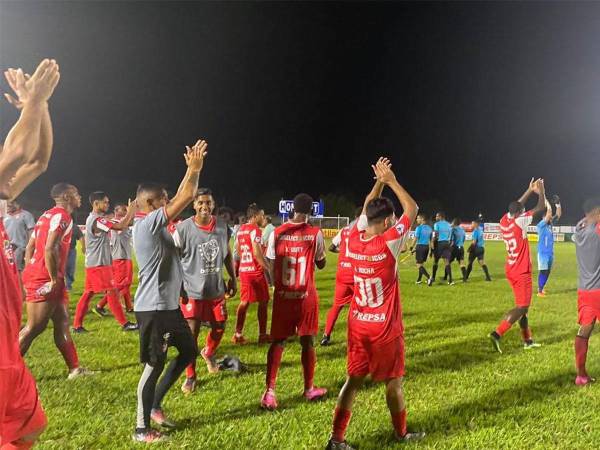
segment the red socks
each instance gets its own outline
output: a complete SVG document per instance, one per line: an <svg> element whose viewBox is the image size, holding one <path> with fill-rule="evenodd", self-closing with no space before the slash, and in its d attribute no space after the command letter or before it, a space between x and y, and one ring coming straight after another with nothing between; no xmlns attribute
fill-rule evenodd
<svg viewBox="0 0 600 450"><path fill-rule="evenodd" d="M586 369L586 361L588 348L589 338L585 338L580 336L576 336L575 341L575 347L576 363L577 375L587 377L588 375Z"/></svg>
<svg viewBox="0 0 600 450"><path fill-rule="evenodd" d="M112 313L114 317L122 327L127 321L124 314L123 309L119 301L118 291L114 290L108 290L106 296L109 308Z"/></svg>
<svg viewBox="0 0 600 450"><path fill-rule="evenodd" d="M277 343L272 343L269 349L267 356L266 384L268 389L275 389L277 376L281 361L284 348L283 346Z"/></svg>
<svg viewBox="0 0 600 450"><path fill-rule="evenodd" d="M85 291L82 295L78 302L74 319L73 326L74 328L78 328L82 327L83 323L83 319L89 308L89 305L94 293L93 291Z"/></svg>
<svg viewBox="0 0 600 450"><path fill-rule="evenodd" d="M393 426L396 433L399 437L405 436L407 432L406 417L406 409L396 413L391 413L391 417Z"/></svg>
<svg viewBox="0 0 600 450"><path fill-rule="evenodd" d="M186 378L196 378L196 359L194 359L186 368Z"/></svg>
<svg viewBox="0 0 600 450"><path fill-rule="evenodd" d="M69 371L79 367L78 355L73 341L72 340L68 340L57 346L57 347L61 353L68 367Z"/></svg>
<svg viewBox="0 0 600 450"><path fill-rule="evenodd" d="M303 348L301 355L301 360L303 368L304 382L304 389L305 391L313 387L314 376L316 361L316 350L311 346L305 350Z"/></svg>
<svg viewBox="0 0 600 450"><path fill-rule="evenodd" d="M237 309L236 332L237 334L241 335L243 332L244 325L247 313L247 311L249 307L249 303L245 302L240 302L240 303Z"/></svg>
<svg viewBox="0 0 600 450"><path fill-rule="evenodd" d="M345 433L351 418L352 412L337 406L334 412L333 425L332 436L333 440L339 442L343 442L345 439Z"/></svg>
<svg viewBox="0 0 600 450"><path fill-rule="evenodd" d="M132 300L130 291L129 287L121 289L119 293L123 296L126 309L128 310L132 310L133 308ZM104 308L108 302L107 295L106 295L98 302L97 306L100 308Z"/></svg>
<svg viewBox="0 0 600 450"><path fill-rule="evenodd" d="M334 304L330 309L327 315L325 328L324 333L326 336L330 336L332 332L338 317L343 307L344 306L338 306Z"/></svg>
<svg viewBox="0 0 600 450"><path fill-rule="evenodd" d="M224 333L224 328L213 328L207 336L206 338L205 345L206 350L205 354L209 357L213 356L217 349L220 343Z"/></svg>
<svg viewBox="0 0 600 450"><path fill-rule="evenodd" d="M496 333L500 336L503 336L512 326L512 325L509 321L503 320L502 320L499 325L496 329Z"/></svg>
<svg viewBox="0 0 600 450"><path fill-rule="evenodd" d="M267 327L268 307L268 301L262 301L258 303L258 315L259 331L259 335L265 335Z"/></svg>

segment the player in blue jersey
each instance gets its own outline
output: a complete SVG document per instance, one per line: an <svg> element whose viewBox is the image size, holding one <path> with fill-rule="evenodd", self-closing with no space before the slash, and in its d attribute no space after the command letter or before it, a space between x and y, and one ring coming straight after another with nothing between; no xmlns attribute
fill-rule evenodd
<svg viewBox="0 0 600 450"><path fill-rule="evenodd" d="M481 228L481 223L480 219L477 219L472 222L473 230L471 238L472 242L468 250L468 263L466 273L466 280L469 277L473 267L473 262L477 259L479 264L484 272L486 281L492 281L486 264L484 260L485 249L484 234Z"/></svg>
<svg viewBox="0 0 600 450"><path fill-rule="evenodd" d="M452 249L450 261L450 265L455 259L458 262L461 270L463 282L466 282L466 271L464 253L464 245L466 234L464 230L460 225L462 221L458 218L454 218L452 222L452 230L451 235ZM444 279L448 278L445 275Z"/></svg>
<svg viewBox="0 0 600 450"><path fill-rule="evenodd" d="M428 285L432 286L435 281L439 260L443 258L445 266L445 277L449 285L453 285L452 273L451 271L450 262L452 250L451 246L452 226L445 219L445 213L439 211L436 215L436 221L433 228L434 231L432 240L433 246L433 252L434 262L432 270L432 276L428 280Z"/></svg>
<svg viewBox="0 0 600 450"><path fill-rule="evenodd" d="M553 215L552 206L550 202L546 201L546 213L542 220L537 224L538 242L537 248L538 270L538 290L537 297L546 297L545 286L549 278L553 263L554 255L554 238L552 230L553 221L559 220L562 214L562 209L559 197L555 194L552 199L556 209L556 215Z"/></svg>
<svg viewBox="0 0 600 450"><path fill-rule="evenodd" d="M410 251L415 254L417 269L418 267L418 277L416 284L422 284L422 278L424 275L426 280L431 277L423 265L427 260L429 254L431 239L433 231L432 227L427 223L427 216L423 214L419 214L417 217L417 223L418 225L415 230L413 244Z"/></svg>

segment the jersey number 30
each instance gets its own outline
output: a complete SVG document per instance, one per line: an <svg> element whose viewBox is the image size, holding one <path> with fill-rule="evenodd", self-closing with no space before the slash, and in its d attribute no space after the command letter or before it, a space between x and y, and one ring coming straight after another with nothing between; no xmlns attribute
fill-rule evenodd
<svg viewBox="0 0 600 450"><path fill-rule="evenodd" d="M369 278L365 279L355 276L354 277L354 281L355 285L358 285L358 290L359 296L355 297L356 302L359 306L364 307L376 308L382 305L384 301L384 296L382 280L379 278Z"/></svg>

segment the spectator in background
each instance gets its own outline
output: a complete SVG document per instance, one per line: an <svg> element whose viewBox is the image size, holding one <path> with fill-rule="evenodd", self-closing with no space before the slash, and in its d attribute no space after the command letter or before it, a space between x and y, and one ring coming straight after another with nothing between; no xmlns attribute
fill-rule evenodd
<svg viewBox="0 0 600 450"><path fill-rule="evenodd" d="M266 224L262 232L262 244L265 249L267 246L269 237L275 228L275 227L272 223L272 217L269 215L265 215L265 222Z"/></svg>
<svg viewBox="0 0 600 450"><path fill-rule="evenodd" d="M85 242L84 235L79 227L76 223L74 216L73 219L73 232L71 240L70 245L65 272L66 290L71 291L72 286L75 279L75 275L77 255L77 250L76 248L78 240L81 242L81 249L83 254L85 255L86 248L85 247Z"/></svg>
<svg viewBox="0 0 600 450"><path fill-rule="evenodd" d="M227 223L228 229L229 227L230 234L233 234L234 215L234 211L231 208L224 206L218 208L217 212L217 216Z"/></svg>
<svg viewBox="0 0 600 450"><path fill-rule="evenodd" d="M4 226L8 235L14 253L18 269L20 273L24 267L24 262L25 250L30 237L35 225L35 220L31 213L22 209L20 205L15 201L9 201L7 204L7 214L3 218Z"/></svg>

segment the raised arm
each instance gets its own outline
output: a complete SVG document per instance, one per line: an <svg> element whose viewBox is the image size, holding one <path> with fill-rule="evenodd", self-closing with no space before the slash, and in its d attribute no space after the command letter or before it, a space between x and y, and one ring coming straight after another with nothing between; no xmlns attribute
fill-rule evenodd
<svg viewBox="0 0 600 450"><path fill-rule="evenodd" d="M556 209L556 213L554 217L557 221L561 219L562 213L562 208L559 196L555 194L552 198L552 203L554 203Z"/></svg>
<svg viewBox="0 0 600 450"><path fill-rule="evenodd" d="M128 229L131 224L136 213L138 209L137 205L137 201L134 199L132 202L131 198L128 202L127 212L125 216L119 221L113 224L112 229L115 230L120 231Z"/></svg>
<svg viewBox="0 0 600 450"><path fill-rule="evenodd" d="M20 117L7 136L0 158L0 195L7 198L15 198L34 180L46 170L51 155L53 142L52 128L47 101L52 94L60 78L59 68L54 60L45 60L40 63L33 76L26 76L21 69L17 70L11 69L5 72L6 79L18 98L5 94L6 99L21 111Z"/></svg>
<svg viewBox="0 0 600 450"><path fill-rule="evenodd" d="M403 213L409 218L411 224L413 223L418 212L418 207L415 201L408 193L398 182L395 175L391 169L391 165L385 164L385 162L379 161L374 168L377 179L392 189L403 209Z"/></svg>
<svg viewBox="0 0 600 450"><path fill-rule="evenodd" d="M536 206L531 211L533 215L535 215L545 210L546 205L545 188L543 179L536 180L534 185L533 190L538 196L538 201Z"/></svg>
<svg viewBox="0 0 600 450"><path fill-rule="evenodd" d="M372 189L366 197L363 205L362 214L365 214L366 206L370 201L380 197L382 192L385 185L376 177L376 180ZM391 166L390 161L386 158L380 157L374 166L372 165L373 170L375 170L377 164L382 163Z"/></svg>
<svg viewBox="0 0 600 450"><path fill-rule="evenodd" d="M175 218L191 203L198 188L198 184L199 176L202 170L204 159L206 155L207 143L203 140L198 140L196 144L191 148L187 146L187 151L184 155L187 166L187 170L185 174L179 190L170 202L166 205L166 212L169 219Z"/></svg>

